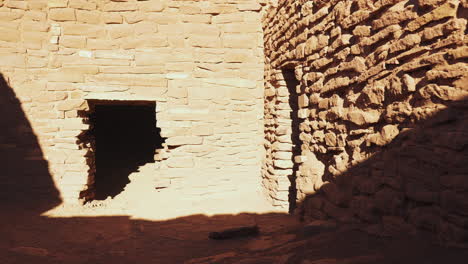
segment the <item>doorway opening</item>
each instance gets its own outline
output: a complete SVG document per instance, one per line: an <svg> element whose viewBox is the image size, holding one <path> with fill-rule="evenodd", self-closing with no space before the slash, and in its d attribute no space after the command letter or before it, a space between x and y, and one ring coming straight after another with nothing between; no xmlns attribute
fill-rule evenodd
<svg viewBox="0 0 468 264"><path fill-rule="evenodd" d="M300 130L299 128L300 122L298 115L299 108L298 95L299 94L297 90L300 83L296 78L294 68L283 68L282 73L285 83L289 93L288 103L290 108L291 130L291 150L292 154L291 157L293 165L292 172L288 177L290 181L289 196L289 210L292 214L296 207L297 195L297 190L296 181L297 177L298 165L295 161L295 157L301 154L301 149Z"/></svg>
<svg viewBox="0 0 468 264"><path fill-rule="evenodd" d="M94 173L93 200L104 200L109 197L114 197L123 191L126 185L130 182L129 177L133 172L137 172L139 167L149 163L155 163L154 157L156 149L161 149L164 141L160 134L160 130L156 125L156 107L155 102L139 101L101 101L93 100L88 102L90 106L90 113L89 117L90 127L90 135L93 139L95 174Z"/></svg>

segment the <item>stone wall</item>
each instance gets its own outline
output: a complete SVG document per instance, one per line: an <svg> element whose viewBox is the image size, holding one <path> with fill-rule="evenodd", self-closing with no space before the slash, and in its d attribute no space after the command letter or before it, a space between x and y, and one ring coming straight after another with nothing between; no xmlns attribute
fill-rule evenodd
<svg viewBox="0 0 468 264"><path fill-rule="evenodd" d="M272 198L277 200L279 206L285 206L284 190L290 189L299 203L297 211L307 219L322 219L331 218L349 222L370 223L373 230L406 232L415 226L439 234L442 239L468 241L468 103L468 71L467 24L468 2L456 0L413 1L397 0L356 0L302 1L279 1L278 7L271 7L263 22L266 60L265 87L265 144L267 156L263 166L264 185ZM299 107L296 112L289 108L288 99L297 100ZM300 139L300 149L294 151L293 139L297 135ZM297 80L287 80L292 68ZM296 89L285 89L292 84Z"/></svg>
<svg viewBox="0 0 468 264"><path fill-rule="evenodd" d="M189 190L185 195L244 191L250 193L260 189L261 152L263 119L263 46L260 16L263 1L250 0L226 1L146 0L0 0L0 70L19 101L39 141L41 151L29 153L31 159L40 159L43 151L55 183L65 202L77 203L81 194L93 185L92 153L89 144L80 143L77 137L90 128L86 117L81 114L89 111L88 100L140 100L156 102L158 126L166 140L165 150L157 156L158 162L154 166L154 187L161 182ZM16 133L23 133L19 127Z"/></svg>

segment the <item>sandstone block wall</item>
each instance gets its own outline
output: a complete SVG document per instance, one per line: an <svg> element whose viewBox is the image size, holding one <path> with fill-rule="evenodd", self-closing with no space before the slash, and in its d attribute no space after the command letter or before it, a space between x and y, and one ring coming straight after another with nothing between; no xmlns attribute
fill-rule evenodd
<svg viewBox="0 0 468 264"><path fill-rule="evenodd" d="M467 24L468 2L456 0L418 1L392 0L369 1L365 0L295 1L281 1L269 10L263 21L266 59L265 86L265 143L267 157L263 166L264 187L279 206L285 206L283 191L288 189L294 193L299 204L298 211L306 218L320 219L331 218L343 221L368 223L376 230L406 232L416 226L438 234L446 240L468 241L468 100L468 53ZM295 151L292 139L297 135L300 139L300 149ZM300 109L293 110L288 99L296 100ZM295 74L296 80L291 81L290 74ZM292 84L295 89L285 89Z"/></svg>
<svg viewBox="0 0 468 264"><path fill-rule="evenodd" d="M166 149L157 155L159 160L154 169L155 182L152 188L161 181L180 188L190 187L187 195L243 191L250 192L260 188L260 177L263 116L263 45L260 15L263 2L254 0L224 1L145 0L0 0L0 70L18 98L39 142L55 183L65 201L77 203L80 193L93 185L92 153L89 144L80 143L77 137L89 128L86 117L79 114L90 111L87 100L143 100L156 102L157 124L166 140ZM41 159L41 150L30 153L32 159ZM16 128L17 133L22 133L21 128Z"/></svg>

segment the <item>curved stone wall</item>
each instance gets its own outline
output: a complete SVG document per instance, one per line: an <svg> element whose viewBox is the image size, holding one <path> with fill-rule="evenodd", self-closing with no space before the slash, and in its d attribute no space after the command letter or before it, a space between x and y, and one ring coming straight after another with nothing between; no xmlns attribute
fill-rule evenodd
<svg viewBox="0 0 468 264"><path fill-rule="evenodd" d="M415 226L439 234L442 239L467 241L468 237L468 118L468 69L467 24L468 2L455 0L422 1L386 0L372 1L360 0L302 1L279 1L278 7L271 7L263 22L266 60L265 87L265 143L267 155L263 168L264 184L273 200L286 188L279 183L287 183L299 203L296 210L306 218L319 219L334 218L342 221L367 223L380 232L394 231L405 232ZM294 114L284 113L283 102L285 77L283 73L285 69L293 69L298 83L295 90L299 108ZM299 120L300 151L285 150L282 125L285 116L291 116L290 121Z"/></svg>

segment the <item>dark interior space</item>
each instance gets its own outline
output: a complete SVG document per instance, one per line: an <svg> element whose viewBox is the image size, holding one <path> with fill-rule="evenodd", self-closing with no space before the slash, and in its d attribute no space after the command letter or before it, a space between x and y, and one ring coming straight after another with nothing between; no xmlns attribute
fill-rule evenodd
<svg viewBox="0 0 468 264"><path fill-rule="evenodd" d="M292 174L289 179L291 183L289 193L289 211L293 212L296 207L296 198L297 194L296 181L298 166L296 162L294 162L294 157L301 154L301 141L299 137L300 133L299 127L300 121L298 118L299 105L298 104L298 93L296 90L300 82L296 79L294 69L286 68L282 70L282 71L289 93L289 103L291 110L290 116L292 123L291 122L292 128L292 132L291 136L292 142L292 153L293 151L292 160L294 165Z"/></svg>
<svg viewBox="0 0 468 264"><path fill-rule="evenodd" d="M95 163L96 167L95 182L95 200L104 200L109 196L114 197L123 191L125 187L129 182L128 176L132 173L138 171L138 167L155 161L154 158L155 150L162 147L163 139L160 135L159 130L156 126L155 102L94 102L92 108L91 123L92 131L95 141Z"/></svg>

